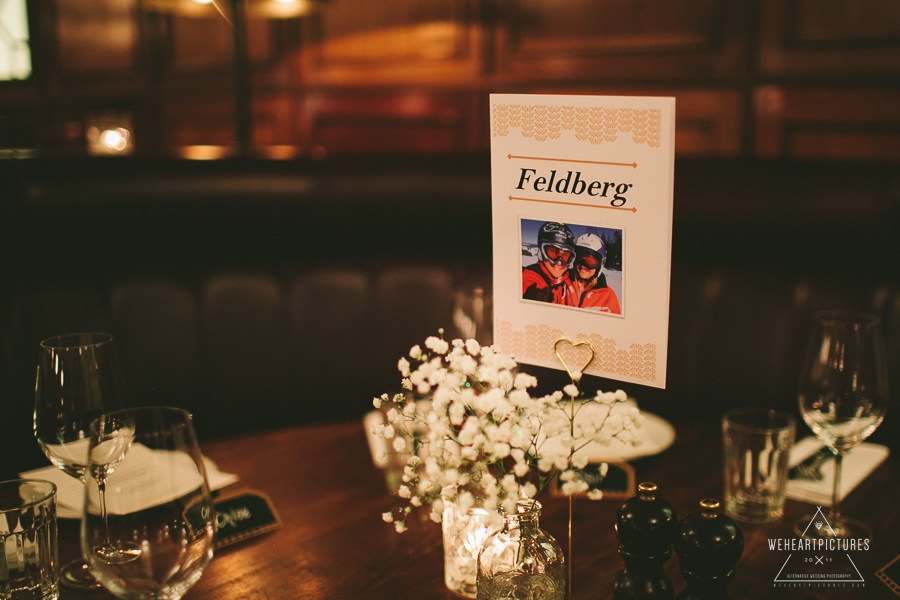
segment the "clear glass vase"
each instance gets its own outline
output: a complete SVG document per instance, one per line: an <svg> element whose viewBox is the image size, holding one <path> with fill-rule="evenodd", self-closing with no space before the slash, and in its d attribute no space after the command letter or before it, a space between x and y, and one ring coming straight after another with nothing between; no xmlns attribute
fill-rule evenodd
<svg viewBox="0 0 900 600"><path fill-rule="evenodd" d="M553 537L539 527L540 503L534 500L519 500L517 514L505 514L502 529L493 533L486 539L478 556L477 577L477 600L527 599L532 600L564 600L567 585L564 554L561 547Z"/></svg>
<svg viewBox="0 0 900 600"><path fill-rule="evenodd" d="M442 521L446 587L452 592L463 597L476 598L476 581L477 559L480 548L487 537L497 529L498 519L496 513L492 514L487 510L478 504L464 511L457 503L447 501L445 505Z"/></svg>

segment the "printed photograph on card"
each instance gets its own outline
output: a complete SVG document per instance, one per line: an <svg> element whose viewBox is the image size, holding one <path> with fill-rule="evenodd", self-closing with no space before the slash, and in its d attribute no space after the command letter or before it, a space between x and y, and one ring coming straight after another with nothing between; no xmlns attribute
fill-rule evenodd
<svg viewBox="0 0 900 600"><path fill-rule="evenodd" d="M667 358L674 168L674 98L651 97L496 94L490 96L492 190L494 343L521 363L564 369L554 349L559 339L570 341L569 349L584 341L595 353L585 373L664 389Z"/></svg>
<svg viewBox="0 0 900 600"><path fill-rule="evenodd" d="M528 219L521 219L522 281L522 301L540 302L562 308L574 309L621 317L623 313L623 230L599 226Z"/></svg>

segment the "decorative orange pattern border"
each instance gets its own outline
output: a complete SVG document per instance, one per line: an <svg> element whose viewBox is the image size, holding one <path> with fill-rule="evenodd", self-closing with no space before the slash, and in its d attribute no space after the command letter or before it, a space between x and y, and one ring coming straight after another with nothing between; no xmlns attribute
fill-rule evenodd
<svg viewBox="0 0 900 600"><path fill-rule="evenodd" d="M656 381L656 344L632 344L628 350L619 349L615 340L595 333L581 334L571 340L574 342L587 341L593 346L595 353L594 361L585 372L597 374L613 374L648 381ZM554 344L558 339L566 337L562 331L544 324L536 325L527 325L524 332L514 330L510 321L498 321L495 333L495 342L503 351L515 356L525 356L549 362L558 362L554 349ZM576 348L566 345L560 348L560 353L567 362L571 359L576 364L578 359Z"/></svg>
<svg viewBox="0 0 900 600"><path fill-rule="evenodd" d="M519 128L522 136L540 141L560 139L563 131L573 131L576 139L597 144L617 141L619 134L629 134L634 143L660 148L662 115L660 109L642 109L506 104L492 104L492 137L506 137L511 128Z"/></svg>

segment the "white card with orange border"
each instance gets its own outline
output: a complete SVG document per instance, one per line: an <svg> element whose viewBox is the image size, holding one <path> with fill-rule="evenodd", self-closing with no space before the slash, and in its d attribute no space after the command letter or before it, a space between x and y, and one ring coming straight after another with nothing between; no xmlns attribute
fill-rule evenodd
<svg viewBox="0 0 900 600"><path fill-rule="evenodd" d="M665 387L667 350L673 199L675 98L649 97L491 94L490 99L493 229L494 343L522 363L563 369L553 347L560 338L592 344L596 357L584 373L661 388ZM560 350L574 357L576 348L561 343Z"/></svg>

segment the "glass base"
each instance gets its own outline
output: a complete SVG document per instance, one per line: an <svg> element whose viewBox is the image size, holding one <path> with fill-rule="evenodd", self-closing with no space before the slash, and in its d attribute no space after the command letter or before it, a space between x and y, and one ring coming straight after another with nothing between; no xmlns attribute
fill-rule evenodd
<svg viewBox="0 0 900 600"><path fill-rule="evenodd" d="M872 531L867 525L860 521L851 518L841 517L834 522L830 522L830 517L820 511L815 513L808 514L800 518L794 525L794 531L798 536L808 539L872 539Z"/></svg>
<svg viewBox="0 0 900 600"><path fill-rule="evenodd" d="M99 589L101 585L93 576L85 562L81 560L76 560L65 565L60 571L60 583L66 588L73 591L86 591Z"/></svg>
<svg viewBox="0 0 900 600"><path fill-rule="evenodd" d="M120 542L115 546L98 546L93 548L94 555L108 564L122 564L136 560L141 556L142 552L141 547L136 544L128 542Z"/></svg>

